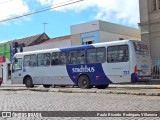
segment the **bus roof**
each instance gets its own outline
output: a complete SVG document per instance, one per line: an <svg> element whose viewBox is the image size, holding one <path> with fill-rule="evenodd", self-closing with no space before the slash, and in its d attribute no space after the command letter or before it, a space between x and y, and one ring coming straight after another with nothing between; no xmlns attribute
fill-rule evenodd
<svg viewBox="0 0 160 120"><path fill-rule="evenodd" d="M120 40L116 41L106 42L100 43L96 43L87 45L73 46L69 47L59 48L48 49L42 50L30 51L26 52L16 53L15 56L19 55L23 55L36 54L40 53L55 52L65 51L76 50L80 50L89 48L102 47L110 45L121 44L127 43L127 42L131 41L135 41L140 42L137 40Z"/></svg>

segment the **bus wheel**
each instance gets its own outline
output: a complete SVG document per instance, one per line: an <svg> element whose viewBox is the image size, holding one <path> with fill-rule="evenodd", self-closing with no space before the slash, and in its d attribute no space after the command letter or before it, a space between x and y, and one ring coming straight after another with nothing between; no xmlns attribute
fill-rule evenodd
<svg viewBox="0 0 160 120"><path fill-rule="evenodd" d="M25 81L25 83L26 87L31 88L35 87L34 86L32 80L32 78L31 77L27 77Z"/></svg>
<svg viewBox="0 0 160 120"><path fill-rule="evenodd" d="M78 80L78 87L83 88L90 88L91 85L89 84L91 84L89 78L85 75L83 75L79 77Z"/></svg>
<svg viewBox="0 0 160 120"><path fill-rule="evenodd" d="M110 85L108 84L104 85L96 85L95 87L99 89L104 89L108 87Z"/></svg>
<svg viewBox="0 0 160 120"><path fill-rule="evenodd" d="M52 86L50 85L43 85L44 88L50 88Z"/></svg>

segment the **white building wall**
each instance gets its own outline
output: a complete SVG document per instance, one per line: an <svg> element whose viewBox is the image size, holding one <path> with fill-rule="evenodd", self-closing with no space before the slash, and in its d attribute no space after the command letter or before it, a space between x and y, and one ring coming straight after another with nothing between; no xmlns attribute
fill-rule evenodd
<svg viewBox="0 0 160 120"><path fill-rule="evenodd" d="M97 21L99 20L85 23L83 23L71 26L71 35L79 34L83 33L92 32L90 31L95 31L99 30L99 21Z"/></svg>
<svg viewBox="0 0 160 120"><path fill-rule="evenodd" d="M11 84L11 81L8 75L9 73L8 73L8 64L11 64L9 62L0 63L0 77L2 77L3 76L3 81L2 84ZM2 73L3 70L3 73ZM3 75L2 75L3 74Z"/></svg>
<svg viewBox="0 0 160 120"><path fill-rule="evenodd" d="M102 42L107 42L112 41L119 40L119 38L127 39L140 40L140 37L135 37L129 36L118 34L112 33L101 31L99 33L100 39L99 37L101 43Z"/></svg>

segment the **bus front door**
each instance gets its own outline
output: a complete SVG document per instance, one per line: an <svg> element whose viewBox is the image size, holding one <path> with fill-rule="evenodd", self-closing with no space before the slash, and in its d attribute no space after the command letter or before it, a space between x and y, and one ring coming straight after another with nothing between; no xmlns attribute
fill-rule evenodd
<svg viewBox="0 0 160 120"><path fill-rule="evenodd" d="M22 72L23 74L22 69L22 59L20 58L16 58L16 59L13 64L12 67L12 75L11 73L12 84L23 84L23 77Z"/></svg>

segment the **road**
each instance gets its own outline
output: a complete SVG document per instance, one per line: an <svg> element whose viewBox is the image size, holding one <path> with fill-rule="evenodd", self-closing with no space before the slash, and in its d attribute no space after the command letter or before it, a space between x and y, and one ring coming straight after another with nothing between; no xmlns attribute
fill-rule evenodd
<svg viewBox="0 0 160 120"><path fill-rule="evenodd" d="M25 91L0 91L0 110L3 111L160 111L160 97L158 96L142 96L118 94L108 94L88 93L67 93L45 92ZM124 118L109 118L91 118L87 117L89 118L84 118L82 119L96 119L94 120L101 119L118 119L116 120L122 119L126 119L130 120L131 118L130 117ZM151 118L151 117L145 118L139 117L140 120L146 119L150 120ZM66 118L65 119L69 120L76 119L74 118ZM40 118L43 119L54 119L52 118ZM156 118L152 118L153 119L158 120L158 118L154 117ZM55 118L56 119L63 119L65 118ZM82 118L76 118L77 119L81 120ZM10 118L5 118L8 119L12 119Z"/></svg>

